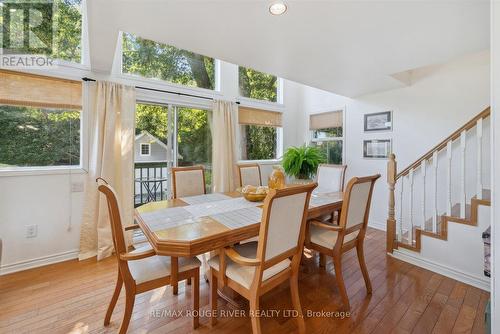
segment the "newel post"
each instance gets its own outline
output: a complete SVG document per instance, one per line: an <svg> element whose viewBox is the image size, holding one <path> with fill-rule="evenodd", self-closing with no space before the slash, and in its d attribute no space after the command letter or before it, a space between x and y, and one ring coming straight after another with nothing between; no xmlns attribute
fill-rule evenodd
<svg viewBox="0 0 500 334"><path fill-rule="evenodd" d="M394 154L390 154L388 163L387 164L387 180L389 188L388 216L387 223L386 248L388 253L392 253L396 245L396 230L395 207L395 191L396 177L397 165Z"/></svg>

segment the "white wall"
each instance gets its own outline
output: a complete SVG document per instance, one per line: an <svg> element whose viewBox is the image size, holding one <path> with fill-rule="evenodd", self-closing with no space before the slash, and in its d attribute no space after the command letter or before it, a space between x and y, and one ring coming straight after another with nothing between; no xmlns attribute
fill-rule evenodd
<svg viewBox="0 0 500 334"><path fill-rule="evenodd" d="M0 174L0 237L3 241L3 256L0 269L0 274L21 270L31 267L78 257L79 236L83 202L83 192L71 192L71 183L80 183L85 179L85 174L70 174L66 171L59 171L46 174L20 173ZM256 107L270 108L283 113L283 121L284 125L283 138L284 147L301 143L297 139L297 122L301 104L302 85L287 80L283 80L283 106L263 103L255 103ZM220 93L216 93L215 97L230 100L239 100L238 93L238 66L221 61L220 67L221 81ZM26 225L38 224L38 236L34 238L25 238ZM273 163L263 165L263 182L267 184L267 175L271 172ZM98 73L78 72L74 78L86 76L93 78L102 78ZM154 99L165 103L170 101L161 94L152 94ZM119 77L106 77L104 79L134 84ZM201 107L209 107L210 103L204 100L197 99L196 103ZM140 90L139 97L144 98L146 92ZM247 99L240 99L246 104L253 103ZM144 81L138 85L145 86ZM184 97L183 101L191 101ZM68 227L71 220L71 228Z"/></svg>
<svg viewBox="0 0 500 334"><path fill-rule="evenodd" d="M488 106L490 93L489 80L489 52L483 52L458 59L442 65L416 70L413 74L413 84L407 87L368 95L352 99L307 87L304 98L304 115L299 123L302 142L308 141L308 114L335 110L341 107L346 107L346 124L345 135L347 178L378 173L382 174L375 188L370 219L370 223L379 227L386 227L388 193L386 179L386 160L362 159L362 139L381 138L393 138L393 150L397 157L398 169L401 170ZM363 114L393 110L393 132L370 134L363 133ZM489 165L488 159L484 164Z"/></svg>

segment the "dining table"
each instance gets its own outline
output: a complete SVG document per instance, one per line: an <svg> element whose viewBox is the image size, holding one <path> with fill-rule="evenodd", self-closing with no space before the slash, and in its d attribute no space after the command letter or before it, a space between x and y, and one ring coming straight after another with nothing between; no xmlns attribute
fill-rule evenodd
<svg viewBox="0 0 500 334"><path fill-rule="evenodd" d="M159 255L171 257L171 283L175 295L178 290L178 257L193 257L236 244L259 235L259 230L263 207L263 202L252 202L245 199L240 191L206 194L147 203L135 209L134 217L140 228L156 253ZM343 203L343 192L320 192L314 191L311 196L307 216L308 220L320 217L340 211ZM234 299L227 294L219 291L219 295L235 306Z"/></svg>

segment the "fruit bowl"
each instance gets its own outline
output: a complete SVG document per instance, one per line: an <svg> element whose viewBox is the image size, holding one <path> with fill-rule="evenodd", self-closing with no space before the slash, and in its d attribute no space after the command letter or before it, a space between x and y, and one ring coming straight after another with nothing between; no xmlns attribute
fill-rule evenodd
<svg viewBox="0 0 500 334"><path fill-rule="evenodd" d="M244 198L249 201L254 202L259 202L264 200L267 195L266 193L261 194L253 193L243 193Z"/></svg>
<svg viewBox="0 0 500 334"><path fill-rule="evenodd" d="M241 191L245 199L252 202L259 202L264 200L267 195L268 191L268 187L264 187L262 186L258 187L247 185L241 189Z"/></svg>

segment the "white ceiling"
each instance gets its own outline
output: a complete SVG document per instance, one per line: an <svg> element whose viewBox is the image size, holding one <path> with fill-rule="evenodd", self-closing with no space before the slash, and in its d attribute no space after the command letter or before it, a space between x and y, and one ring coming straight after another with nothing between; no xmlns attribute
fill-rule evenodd
<svg viewBox="0 0 500 334"><path fill-rule="evenodd" d="M233 63L246 66L291 80L346 96L357 96L371 92L401 87L403 83L390 75L429 65L443 63L460 56L489 48L489 1L484 0L354 1L316 1L312 0L286 1L289 10L283 16L273 16L268 13L268 1L224 0L88 0L90 55L92 68L97 71L111 72L118 32L123 31L134 33L140 36Z"/></svg>

